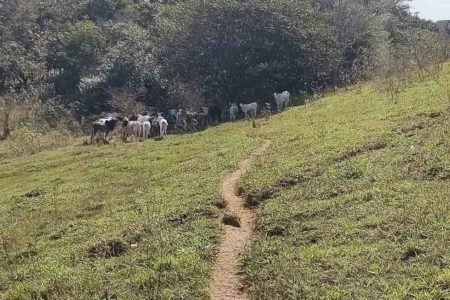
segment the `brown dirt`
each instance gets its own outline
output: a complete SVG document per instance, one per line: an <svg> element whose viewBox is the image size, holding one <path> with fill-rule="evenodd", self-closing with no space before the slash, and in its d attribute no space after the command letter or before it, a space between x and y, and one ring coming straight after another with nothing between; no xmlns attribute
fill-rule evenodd
<svg viewBox="0 0 450 300"><path fill-rule="evenodd" d="M386 143L382 141L380 142L376 142L370 143L364 146L363 147L350 149L340 153L334 158L334 161L338 162L350 159L355 157L372 151L379 150L383 149L387 147L387 143Z"/></svg>
<svg viewBox="0 0 450 300"><path fill-rule="evenodd" d="M239 164L239 169L226 177L221 186L221 194L227 205L227 210L240 219L240 227L226 226L222 239L216 263L213 269L213 277L209 287L209 293L212 300L224 300L228 299L239 300L249 299L238 274L238 257L244 251L245 247L252 237L256 218L252 210L245 207L245 200L237 195L237 183L240 177L244 175L250 168L255 157L261 155L267 150L272 141L266 140L262 146L252 155Z"/></svg>

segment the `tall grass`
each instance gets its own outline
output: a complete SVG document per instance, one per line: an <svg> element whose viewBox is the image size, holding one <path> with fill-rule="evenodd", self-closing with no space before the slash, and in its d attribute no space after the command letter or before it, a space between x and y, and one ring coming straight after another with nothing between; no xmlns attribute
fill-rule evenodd
<svg viewBox="0 0 450 300"><path fill-rule="evenodd" d="M26 127L24 127L13 131L10 137L0 142L0 160L38 153L43 151L57 148L69 145L75 142L77 135L68 130L53 130L50 132L42 134L42 133L32 131L32 130Z"/></svg>

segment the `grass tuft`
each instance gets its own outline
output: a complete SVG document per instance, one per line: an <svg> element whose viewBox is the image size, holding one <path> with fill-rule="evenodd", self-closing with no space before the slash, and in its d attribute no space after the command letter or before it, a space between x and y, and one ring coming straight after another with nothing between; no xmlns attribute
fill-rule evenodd
<svg viewBox="0 0 450 300"><path fill-rule="evenodd" d="M121 256L127 252L129 248L129 246L119 240L110 240L91 246L88 250L88 257L91 258L108 258Z"/></svg>

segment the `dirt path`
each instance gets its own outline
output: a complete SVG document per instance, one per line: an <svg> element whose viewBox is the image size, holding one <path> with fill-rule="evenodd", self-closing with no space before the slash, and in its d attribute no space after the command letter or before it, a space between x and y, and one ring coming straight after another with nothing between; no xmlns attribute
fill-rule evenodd
<svg viewBox="0 0 450 300"><path fill-rule="evenodd" d="M226 211L237 215L240 219L241 224L240 228L229 226L225 226L225 230L220 247L216 263L213 269L213 277L209 287L209 293L212 300L222 300L231 299L235 300L248 299L247 293L245 291L238 274L238 258L251 238L253 232L255 220L255 215L253 211L244 207L245 200L237 195L237 183L240 177L244 175L250 168L254 158L261 155L267 150L272 141L266 140L260 148L248 158L242 161L239 165L239 169L225 178L221 186L221 194L227 205Z"/></svg>

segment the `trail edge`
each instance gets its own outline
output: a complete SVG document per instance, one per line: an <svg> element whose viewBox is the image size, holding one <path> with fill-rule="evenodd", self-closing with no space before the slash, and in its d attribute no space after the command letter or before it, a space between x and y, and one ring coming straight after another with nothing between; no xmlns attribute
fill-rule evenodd
<svg viewBox="0 0 450 300"><path fill-rule="evenodd" d="M216 262L213 268L213 276L209 286L209 295L212 300L245 300L249 298L238 273L238 260L239 256L244 250L251 238L253 234L256 218L255 214L252 210L245 207L245 199L237 195L237 184L239 179L249 171L255 157L263 155L271 144L271 140L265 140L262 146L246 159L240 162L238 170L226 176L221 186L220 191L222 198L227 204L226 210L239 217L241 225L240 228L230 226L226 226L222 238Z"/></svg>

